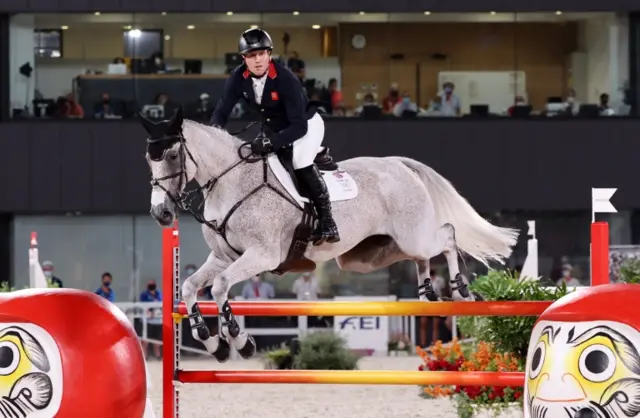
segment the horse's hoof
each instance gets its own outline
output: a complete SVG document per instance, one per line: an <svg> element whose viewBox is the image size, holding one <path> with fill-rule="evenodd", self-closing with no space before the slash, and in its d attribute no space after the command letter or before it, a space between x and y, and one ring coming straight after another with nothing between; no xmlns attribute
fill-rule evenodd
<svg viewBox="0 0 640 418"><path fill-rule="evenodd" d="M234 342L234 346L243 359L249 359L255 355L256 351L256 344L254 339L251 335L244 332L241 332L237 339ZM237 340L244 340L244 345L240 348L238 348L238 344L235 343L240 341Z"/></svg>
<svg viewBox="0 0 640 418"><path fill-rule="evenodd" d="M228 341L222 338L218 335L214 335L213 339L218 345L216 350L212 352L212 354L218 362L222 363L227 361L230 357L231 348Z"/></svg>
<svg viewBox="0 0 640 418"><path fill-rule="evenodd" d="M483 301L485 300L479 293L475 292L472 291L471 293L473 297L474 301Z"/></svg>
<svg viewBox="0 0 640 418"><path fill-rule="evenodd" d="M209 329L204 326L195 326L191 328L191 333L193 338L198 341L203 342L209 339L210 337L210 333Z"/></svg>

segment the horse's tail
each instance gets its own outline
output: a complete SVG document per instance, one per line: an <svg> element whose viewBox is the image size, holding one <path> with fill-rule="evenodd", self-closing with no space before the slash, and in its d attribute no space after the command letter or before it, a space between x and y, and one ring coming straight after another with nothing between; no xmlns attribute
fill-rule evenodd
<svg viewBox="0 0 640 418"><path fill-rule="evenodd" d="M459 249L488 266L489 261L496 261L502 264L512 254L512 248L516 243L520 232L516 229L494 226L477 213L465 198L461 196L450 182L431 168L413 159L400 157L401 162L417 173L424 183L431 197L434 207L436 219L441 224L449 223L454 226L456 242Z"/></svg>

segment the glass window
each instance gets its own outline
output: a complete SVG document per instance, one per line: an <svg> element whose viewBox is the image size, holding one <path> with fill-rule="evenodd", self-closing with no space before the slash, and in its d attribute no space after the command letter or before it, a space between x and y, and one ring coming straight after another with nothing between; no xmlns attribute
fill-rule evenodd
<svg viewBox="0 0 640 418"><path fill-rule="evenodd" d="M36 57L53 58L63 58L62 47L62 30L54 29L36 29L34 32L34 53Z"/></svg>
<svg viewBox="0 0 640 418"><path fill-rule="evenodd" d="M274 43L273 57L299 75L307 95L319 111L331 117L388 118L393 119L472 116L479 117L597 117L629 114L629 24L627 15L610 12L468 13L300 13L293 11L289 13L129 14L19 14L11 17L12 79L14 117L32 117L112 120L133 118L141 111L151 118L165 118L182 104L189 118L207 122L229 73L242 62L236 51L240 34L251 27L262 27L270 33ZM230 116L231 120L251 118L246 104L238 103ZM31 78L20 74L19 69L28 62L33 70Z"/></svg>

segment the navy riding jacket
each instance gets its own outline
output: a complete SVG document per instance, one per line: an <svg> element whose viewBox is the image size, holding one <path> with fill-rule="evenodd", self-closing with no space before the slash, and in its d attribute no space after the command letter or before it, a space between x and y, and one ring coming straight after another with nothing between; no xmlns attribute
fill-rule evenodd
<svg viewBox="0 0 640 418"><path fill-rule="evenodd" d="M243 99L250 110L259 114L266 128L270 131L268 136L275 149L289 145L304 136L307 132L307 121L316 114L316 108L311 106L302 85L296 76L288 69L277 63L270 62L261 103L256 103L251 74L243 63L228 76L222 96L213 112L210 123L223 129L228 121L228 117L239 100Z"/></svg>

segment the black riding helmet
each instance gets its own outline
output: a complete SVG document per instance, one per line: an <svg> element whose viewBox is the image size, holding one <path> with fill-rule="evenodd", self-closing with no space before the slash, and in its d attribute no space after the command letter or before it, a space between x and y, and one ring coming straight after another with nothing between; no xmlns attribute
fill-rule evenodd
<svg viewBox="0 0 640 418"><path fill-rule="evenodd" d="M257 28L247 30L240 36L238 47L238 52L240 55L244 55L250 52L260 50L273 50L273 44L270 35L262 29Z"/></svg>

